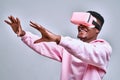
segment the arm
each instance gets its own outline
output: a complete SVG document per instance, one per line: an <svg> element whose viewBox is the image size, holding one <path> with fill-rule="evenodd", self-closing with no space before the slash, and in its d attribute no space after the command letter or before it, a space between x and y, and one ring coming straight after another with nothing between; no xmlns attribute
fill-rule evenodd
<svg viewBox="0 0 120 80"><path fill-rule="evenodd" d="M17 36L21 36L20 37L25 35L25 33L21 26L20 21L18 18L14 18L13 16L9 16L8 19L11 21L5 20L5 24L6 22L9 26L10 24L10 26L15 34L17 34Z"/></svg>
<svg viewBox="0 0 120 80"><path fill-rule="evenodd" d="M103 66L101 67L105 66L103 67L107 66L109 59L110 59L111 47L106 41L97 41L93 43L86 43L80 40L73 39L69 37L62 37L59 35L54 34L46 29L42 27L42 26L35 23L31 22L31 26L32 26L38 30L42 33L42 38L37 40L37 42L45 41L49 42L53 41L51 42L56 42L58 44L62 46L70 53L74 56L80 59L84 62L90 64L94 66L100 67Z"/></svg>
<svg viewBox="0 0 120 80"><path fill-rule="evenodd" d="M25 35L21 37L22 41L28 46L39 54L50 58L61 62L62 60L62 56L63 50L64 48L58 45L54 42L48 42L34 43L38 38L39 40L39 37L35 35L31 34L33 33L28 32L27 31Z"/></svg>
<svg viewBox="0 0 120 80"><path fill-rule="evenodd" d="M108 62L110 58L111 48L109 44L105 41L98 41L91 43L87 43L83 42L80 40L73 39L69 37L62 37L60 43L60 45L64 47L64 49L65 47L67 51L76 57L87 63L98 67L103 66L105 66Z"/></svg>
<svg viewBox="0 0 120 80"><path fill-rule="evenodd" d="M42 53L40 52L42 49L38 49L38 47L41 47L41 45L44 45L43 51L45 49L49 49L47 51L51 50L55 51L58 49L53 50L53 49L45 45L48 44L45 42L56 42L58 45L60 41L60 45L67 49L67 51L68 51L73 55L78 58L87 63L95 66L102 66L108 63L110 57L111 49L110 45L106 42L104 41L100 42L102 41L92 44L85 43L81 41L80 41L70 38L63 38L63 36L61 40L61 36L54 34L46 29L40 25L36 23L32 22L30 22L30 25L34 28L38 30L42 35L42 38L38 39L34 41L32 37L25 38L23 41L28 45L33 48L35 48L33 49L39 53ZM11 23L7 21L5 22L7 23L11 26L12 26L13 31L14 30L18 32L17 33L15 32L17 34L19 33L20 35L18 36L22 36L26 34L25 33L21 28L22 27L18 25L19 24L19 20L17 19L15 19L11 17L8 18L11 20ZM15 24L13 23L18 23L17 30L12 24ZM35 43L39 43L39 44L33 44ZM39 42L44 42L42 43ZM56 46L57 48L57 45Z"/></svg>
<svg viewBox="0 0 120 80"><path fill-rule="evenodd" d="M33 23L33 24L38 27L34 27L39 30L39 29L44 33L42 33L43 37L39 39L39 37L34 35L30 33L26 33L22 28L20 22L21 21L17 18L12 17L14 16L10 16L7 18L11 21L5 20L5 21L9 26L10 24L11 29L12 27L13 33L14 31L16 35L17 33L17 36L21 37L24 43L26 44L34 50L40 54L56 60L61 61L62 57L62 52L63 48L60 46L56 45L56 43L54 42L48 43L42 41L48 41L47 40L46 38L50 39L49 38L45 36L44 38L44 34L46 30L43 28L43 27L38 25ZM41 41L44 43L38 43L38 41ZM32 24L31 22L31 26L34 26ZM40 29L40 28L42 27L42 29Z"/></svg>

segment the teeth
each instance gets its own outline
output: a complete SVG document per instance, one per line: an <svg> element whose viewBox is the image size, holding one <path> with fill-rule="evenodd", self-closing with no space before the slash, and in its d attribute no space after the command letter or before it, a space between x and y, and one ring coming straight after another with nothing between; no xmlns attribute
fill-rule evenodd
<svg viewBox="0 0 120 80"><path fill-rule="evenodd" d="M92 25L94 26L89 26L89 28L94 28L96 26Z"/></svg>

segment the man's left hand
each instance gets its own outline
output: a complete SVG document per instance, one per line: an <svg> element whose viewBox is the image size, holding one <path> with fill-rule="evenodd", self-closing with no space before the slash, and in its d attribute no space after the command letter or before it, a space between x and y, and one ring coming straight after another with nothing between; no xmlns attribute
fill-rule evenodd
<svg viewBox="0 0 120 80"><path fill-rule="evenodd" d="M36 29L41 33L42 37L34 42L34 43L45 42L57 42L55 43L59 44L61 37L60 35L53 34L53 33L46 29L42 26L34 22L30 21L30 26Z"/></svg>

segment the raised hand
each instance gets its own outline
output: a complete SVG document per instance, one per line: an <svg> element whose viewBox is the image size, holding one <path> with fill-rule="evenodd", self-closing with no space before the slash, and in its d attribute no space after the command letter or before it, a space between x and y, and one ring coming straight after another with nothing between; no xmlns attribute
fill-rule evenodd
<svg viewBox="0 0 120 80"><path fill-rule="evenodd" d="M61 36L54 34L46 29L40 25L34 22L30 21L30 26L31 26L36 29L41 33L42 37L34 42L35 43L43 42L44 41L49 42L53 41L51 42L56 42L58 44L60 41Z"/></svg>
<svg viewBox="0 0 120 80"><path fill-rule="evenodd" d="M7 18L11 21L5 20L5 21L9 26L10 24L10 26L15 33L19 36L24 36L25 34L25 33L22 29L20 22L21 21L17 18L12 17L14 16L10 16Z"/></svg>

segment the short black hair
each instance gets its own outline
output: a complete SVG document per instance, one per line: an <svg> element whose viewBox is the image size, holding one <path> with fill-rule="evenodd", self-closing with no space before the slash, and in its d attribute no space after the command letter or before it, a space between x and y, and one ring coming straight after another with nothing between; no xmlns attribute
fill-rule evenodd
<svg viewBox="0 0 120 80"><path fill-rule="evenodd" d="M104 19L102 15L95 11L86 11L89 13L93 16L100 21L100 25L103 26L104 22Z"/></svg>

